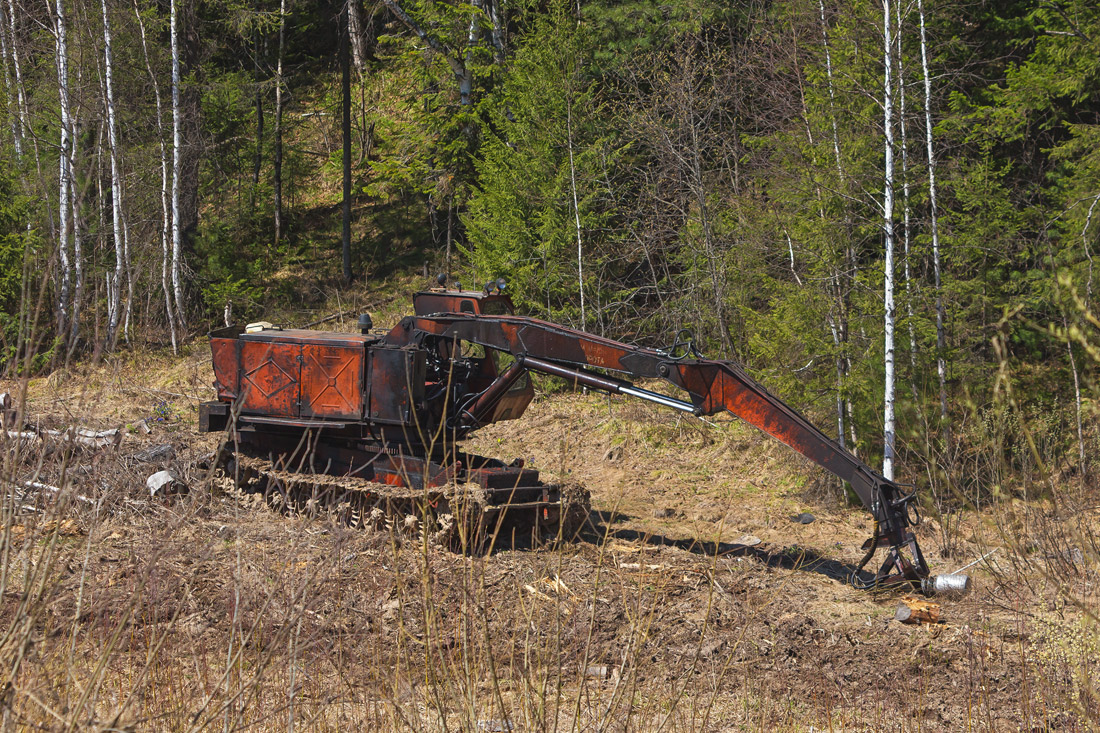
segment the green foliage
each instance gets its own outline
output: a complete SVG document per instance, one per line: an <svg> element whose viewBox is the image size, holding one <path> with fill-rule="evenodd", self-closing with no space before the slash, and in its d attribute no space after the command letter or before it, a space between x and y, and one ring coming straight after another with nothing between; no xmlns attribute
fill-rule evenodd
<svg viewBox="0 0 1100 733"><path fill-rule="evenodd" d="M30 201L19 192L13 170L5 166L0 166L0 311L6 314L11 313L18 307L21 298L24 275L24 260L28 248L35 240L32 232L28 232L26 227Z"/></svg>
<svg viewBox="0 0 1100 733"><path fill-rule="evenodd" d="M599 135L604 111L582 66L587 54L587 35L569 20L565 5L558 3L548 17L535 17L527 42L518 48L498 92L491 97L493 124L485 136L477 169L477 186L464 219L469 243L464 249L479 282L503 274L511 281L513 293L525 309L548 317L578 322L578 300L577 237L580 236L589 269L599 265L591 253L599 251L601 229L608 217L601 197L600 178L604 166L611 164L608 141ZM591 298L591 269L584 285Z"/></svg>
<svg viewBox="0 0 1100 733"><path fill-rule="evenodd" d="M201 291L206 317L216 323L227 303L231 303L238 321L262 310L263 284L270 281L264 274L269 272L273 261L271 253L255 246L251 234L255 228L247 226L247 222L220 222L204 225L201 235L195 240L196 255L202 259L202 271L205 276Z"/></svg>

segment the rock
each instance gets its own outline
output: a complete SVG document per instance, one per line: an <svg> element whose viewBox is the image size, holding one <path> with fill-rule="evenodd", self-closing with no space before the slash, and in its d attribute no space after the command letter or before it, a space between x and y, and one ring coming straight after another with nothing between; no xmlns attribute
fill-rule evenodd
<svg viewBox="0 0 1100 733"><path fill-rule="evenodd" d="M733 544L753 547L761 544L762 540L754 535L749 534L745 534L733 541Z"/></svg>
<svg viewBox="0 0 1100 733"><path fill-rule="evenodd" d="M654 509L653 514L654 517L660 519L672 518L675 513L673 509L665 507L659 507Z"/></svg>
<svg viewBox="0 0 1100 733"><path fill-rule="evenodd" d="M161 470L149 476L146 483L152 497L162 497L175 494L187 493L188 487L174 471L166 470Z"/></svg>
<svg viewBox="0 0 1100 733"><path fill-rule="evenodd" d="M397 599L391 599L382 605L381 610L381 616L384 621L393 623L392 622L396 620L401 608L401 602Z"/></svg>
<svg viewBox="0 0 1100 733"><path fill-rule="evenodd" d="M609 679L611 675L611 668L606 665L590 665L584 669L584 676L604 680Z"/></svg>
<svg viewBox="0 0 1100 733"><path fill-rule="evenodd" d="M815 521L815 516L808 512L804 512L800 514L790 516L790 521L802 524L809 524Z"/></svg>
<svg viewBox="0 0 1100 733"><path fill-rule="evenodd" d="M1071 565L1077 565L1084 562L1084 554L1080 548L1072 547L1072 548L1061 550L1055 553L1045 553L1046 559L1060 559Z"/></svg>
<svg viewBox="0 0 1100 733"><path fill-rule="evenodd" d="M175 455L175 451L173 446L168 443L153 446L133 454L132 458L136 461L142 463L149 463L165 459L172 459Z"/></svg>

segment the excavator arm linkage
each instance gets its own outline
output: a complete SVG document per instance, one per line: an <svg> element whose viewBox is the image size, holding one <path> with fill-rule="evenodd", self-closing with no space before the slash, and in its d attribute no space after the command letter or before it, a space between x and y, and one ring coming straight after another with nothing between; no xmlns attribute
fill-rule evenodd
<svg viewBox="0 0 1100 733"><path fill-rule="evenodd" d="M933 592L935 584L910 527L918 521L912 492L906 492L844 449L752 378L735 362L676 356L666 351L633 346L532 318L511 315L439 314L406 318L384 338L392 347L420 343L429 337L463 340L511 354L517 360L459 416L472 429L525 370L560 376L596 390L633 396L701 416L727 411L786 444L849 484L875 519L875 534L864 546L868 552L852 577L853 585L864 587L909 583ZM663 379L687 393L689 402L633 386L629 381L591 371L591 367L619 373L638 379ZM859 572L879 547L887 547L887 558L872 581L859 581Z"/></svg>

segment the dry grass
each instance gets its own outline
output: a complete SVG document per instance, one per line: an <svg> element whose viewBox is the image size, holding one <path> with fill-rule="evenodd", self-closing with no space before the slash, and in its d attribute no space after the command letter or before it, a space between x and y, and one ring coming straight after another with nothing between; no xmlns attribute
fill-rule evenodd
<svg viewBox="0 0 1100 733"><path fill-rule="evenodd" d="M968 560L1000 548L976 567L978 591L966 601L947 602L943 627L906 627L892 621L897 596L863 594L828 576L831 567L814 556L852 563L870 524L862 512L846 506L804 462L734 422L710 425L595 395L552 395L538 400L525 420L479 432L474 449L507 458L522 455L551 474L579 479L593 492L599 533L556 548L462 557L402 535L348 530L325 517L282 516L218 490L194 464L214 444L194 431L194 404L209 396L207 355L198 348L184 355L135 354L30 383L29 388L27 415L53 425L130 426L146 417L154 432L128 431L117 451L74 452L3 443L3 528L0 540L0 702L4 729L175 730L633 730L1088 730L1098 715L1091 679L1096 651L1096 507L1088 492L1062 487L1045 501L1002 501L964 516L953 540ZM150 500L143 479L161 466L178 470L192 490L171 500ZM142 447L171 444L175 456L142 464L133 457ZM920 535L930 558L938 559L943 533L927 522ZM28 479L61 487L60 495L15 489ZM791 524L787 516L808 509L819 518L811 525ZM755 549L735 544L746 533L763 540Z"/></svg>

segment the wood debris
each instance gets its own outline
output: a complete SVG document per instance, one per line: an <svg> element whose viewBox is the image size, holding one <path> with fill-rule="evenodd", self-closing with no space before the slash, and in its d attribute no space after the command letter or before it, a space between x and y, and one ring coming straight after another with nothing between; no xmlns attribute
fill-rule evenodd
<svg viewBox="0 0 1100 733"><path fill-rule="evenodd" d="M906 596L901 599L902 603L898 608L895 614L895 619L901 623L910 624L938 624L943 622L941 618L941 608L940 604L925 601L914 596Z"/></svg>

